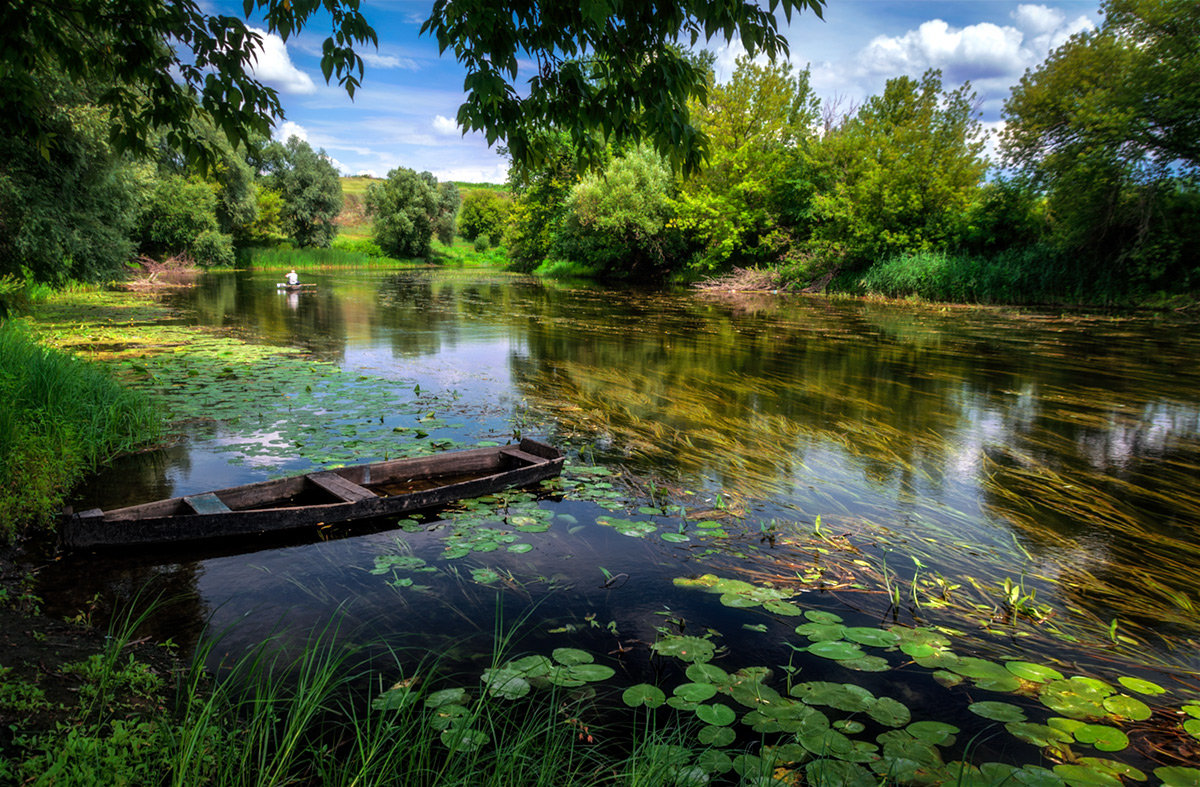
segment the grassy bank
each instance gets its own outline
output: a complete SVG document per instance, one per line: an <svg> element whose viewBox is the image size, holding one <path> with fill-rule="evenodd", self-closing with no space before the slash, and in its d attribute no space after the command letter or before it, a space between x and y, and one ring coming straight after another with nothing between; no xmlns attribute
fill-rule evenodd
<svg viewBox="0 0 1200 787"><path fill-rule="evenodd" d="M0 400L6 404L0 410L0 540L11 541L23 527L48 523L61 508L64 495L82 476L112 456L135 449L155 439L159 433L159 418L143 396L121 388L104 370L68 354L38 345L17 322L0 322Z"/></svg>

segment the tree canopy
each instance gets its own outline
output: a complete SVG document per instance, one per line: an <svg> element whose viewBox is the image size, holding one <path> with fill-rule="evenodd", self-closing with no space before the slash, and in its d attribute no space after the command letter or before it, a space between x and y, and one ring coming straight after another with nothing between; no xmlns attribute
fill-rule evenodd
<svg viewBox="0 0 1200 787"><path fill-rule="evenodd" d="M705 94L704 73L677 47L677 41L739 37L749 53L787 54L787 40L778 32L775 14L811 10L820 16L825 0L771 0L762 8L750 0L646 0L642 2L530 0L435 0L421 31L432 35L443 53L450 49L466 69L466 100L457 114L465 131L482 130L490 143L506 139L513 156L524 161L541 158L537 130L554 126L567 131L582 155L596 152L596 134L621 146L645 138L686 169L696 167L704 150L703 137L688 121L687 99ZM57 71L78 84L103 86L96 100L112 114L111 137L120 149L147 150L154 134L164 131L167 142L193 160L208 161L213 151L209 141L190 132L199 113L208 114L234 145L268 133L271 122L283 115L277 93L254 76L252 69L261 37L240 18L214 13L197 0L130 0L116 5L106 0L14 0L0 7L0 99L7 110L0 119L0 133L24 135L43 151L57 143L42 74ZM321 68L326 81L334 79L353 97L364 75L362 47L378 45L377 35L360 8L360 0L244 0L242 10L285 41L319 19L328 20L332 31L322 44ZM518 86L518 61L535 61L537 74Z"/></svg>

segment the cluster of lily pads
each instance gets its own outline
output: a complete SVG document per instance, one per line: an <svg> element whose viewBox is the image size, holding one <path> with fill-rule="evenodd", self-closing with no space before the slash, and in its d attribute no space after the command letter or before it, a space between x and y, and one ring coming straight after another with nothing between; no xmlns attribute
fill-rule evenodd
<svg viewBox="0 0 1200 787"><path fill-rule="evenodd" d="M295 351L249 344L226 337L201 336L181 347L122 361L127 378L161 404L174 424L214 423L220 427L204 444L210 450L232 453L231 463L247 462L280 467L297 460L320 466L416 455L463 445L451 434L460 435L464 424L448 422L444 414L454 406L454 393L435 394L408 383L367 376L347 376L334 364L309 360Z"/></svg>
<svg viewBox="0 0 1200 787"><path fill-rule="evenodd" d="M610 666L594 663L594 655L582 650L564 647L554 649L551 656L531 655L507 661L484 671L481 681L488 696L504 700L516 700L527 696L536 688L550 687L575 688L612 678L616 672ZM476 713L472 706L472 696L466 689L457 687L435 691L423 698L412 680L400 681L374 699L372 707L383 712L409 708L420 701L431 714L430 724L441 733L441 741L452 751L473 751L490 742L489 733L475 726Z"/></svg>

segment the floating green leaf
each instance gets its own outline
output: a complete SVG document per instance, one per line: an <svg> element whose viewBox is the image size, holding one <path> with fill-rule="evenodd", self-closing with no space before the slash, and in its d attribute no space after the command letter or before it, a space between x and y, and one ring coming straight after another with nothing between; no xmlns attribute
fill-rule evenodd
<svg viewBox="0 0 1200 787"><path fill-rule="evenodd" d="M428 695L425 700L426 707L433 708L437 708L444 705L457 704L461 705L469 702L469 697L465 689L461 688L451 688L434 692Z"/></svg>
<svg viewBox="0 0 1200 787"><path fill-rule="evenodd" d="M904 730L916 738L932 745L947 746L952 745L955 735L960 732L959 728L951 724L935 721L924 720L910 723Z"/></svg>
<svg viewBox="0 0 1200 787"><path fill-rule="evenodd" d="M991 720L1001 722L1025 722L1027 718L1023 709L1018 706L1009 703L993 701L983 701L970 704L968 708L972 713Z"/></svg>
<svg viewBox="0 0 1200 787"><path fill-rule="evenodd" d="M891 631L865 627L851 627L845 629L844 637L853 642L871 647L879 647L883 648L895 646L899 643L900 637Z"/></svg>
<svg viewBox="0 0 1200 787"><path fill-rule="evenodd" d="M808 647L808 652L821 657L834 660L853 659L860 658L866 655L857 644L844 641L823 641L814 643Z"/></svg>
<svg viewBox="0 0 1200 787"><path fill-rule="evenodd" d="M1164 766L1155 769L1153 774L1162 781L1163 787L1200 787L1200 769L1180 766Z"/></svg>
<svg viewBox="0 0 1200 787"><path fill-rule="evenodd" d="M911 722L911 713L905 705L890 697L881 697L867 708L868 715L878 723L891 727L901 727Z"/></svg>
<svg viewBox="0 0 1200 787"><path fill-rule="evenodd" d="M1151 709L1142 701L1124 694L1119 694L1104 698L1103 706L1107 711L1115 716L1139 721L1148 719L1152 714Z"/></svg>
<svg viewBox="0 0 1200 787"><path fill-rule="evenodd" d="M709 725L716 726L727 726L733 723L737 717L734 711L726 705L720 703L716 703L711 705L700 705L695 710L697 717L702 721Z"/></svg>
<svg viewBox="0 0 1200 787"><path fill-rule="evenodd" d="M709 661L715 656L715 649L710 641L696 637L676 635L670 635L652 644L651 648L660 655L669 656L688 662L704 662Z"/></svg>
<svg viewBox="0 0 1200 787"><path fill-rule="evenodd" d="M673 694L680 697L686 701L699 703L707 700L714 696L717 692L717 688L710 683L688 683L675 687Z"/></svg>
<svg viewBox="0 0 1200 787"><path fill-rule="evenodd" d="M1141 694L1150 695L1159 695L1165 693L1166 689L1159 685L1150 681L1130 676L1122 676L1117 679L1120 684L1126 688Z"/></svg>
<svg viewBox="0 0 1200 787"><path fill-rule="evenodd" d="M657 687L649 684L642 683L629 687L623 692L622 697L624 704L630 707L637 707L643 705L650 708L659 707L665 703L666 699L665 693Z"/></svg>
<svg viewBox="0 0 1200 787"><path fill-rule="evenodd" d="M594 656L590 653L581 649L562 647L553 650L552 655L553 660L561 664L569 666L574 665L588 664L594 662Z"/></svg>
<svg viewBox="0 0 1200 787"><path fill-rule="evenodd" d="M1064 680L1064 675L1057 670L1047 666L1025 661L1007 661L1004 665L1006 669L1014 675L1022 679L1033 682L1042 683L1054 680Z"/></svg>
<svg viewBox="0 0 1200 787"><path fill-rule="evenodd" d="M700 743L707 746L723 747L732 744L736 739L736 734L734 730L727 726L720 726L706 725L700 729L697 736Z"/></svg>

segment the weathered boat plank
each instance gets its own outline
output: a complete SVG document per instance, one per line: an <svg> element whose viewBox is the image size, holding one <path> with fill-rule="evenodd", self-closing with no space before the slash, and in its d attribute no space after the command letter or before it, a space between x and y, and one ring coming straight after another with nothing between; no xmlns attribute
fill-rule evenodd
<svg viewBox="0 0 1200 787"><path fill-rule="evenodd" d="M197 514L205 515L208 514L220 514L232 511L215 493L210 492L193 496L185 496L182 500Z"/></svg>
<svg viewBox="0 0 1200 787"><path fill-rule="evenodd" d="M330 471L323 471L305 476L308 480L345 502L354 502L378 497L375 493Z"/></svg>

